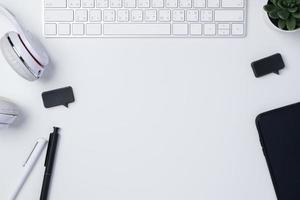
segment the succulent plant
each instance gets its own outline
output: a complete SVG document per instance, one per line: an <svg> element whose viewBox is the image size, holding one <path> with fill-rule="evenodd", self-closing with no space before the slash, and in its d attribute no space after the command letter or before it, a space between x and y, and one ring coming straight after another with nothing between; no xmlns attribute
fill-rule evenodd
<svg viewBox="0 0 300 200"><path fill-rule="evenodd" d="M269 17L273 23L281 29L284 30L294 30L300 28L300 0L269 0L267 5L264 6L264 10L267 12Z"/></svg>

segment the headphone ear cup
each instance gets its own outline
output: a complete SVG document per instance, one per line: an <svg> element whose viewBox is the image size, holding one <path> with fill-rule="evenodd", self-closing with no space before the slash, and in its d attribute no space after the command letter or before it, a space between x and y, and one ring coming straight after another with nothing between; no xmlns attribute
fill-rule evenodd
<svg viewBox="0 0 300 200"><path fill-rule="evenodd" d="M27 40L31 47L32 51L28 50L32 53L33 50L38 56L37 60L38 60L39 64L40 62L46 68L49 63L49 59L48 54L45 48L41 42L40 42L38 38L34 37L36 36L32 34L32 33L28 31L24 31L25 37L27 38L23 39L22 37L23 41L23 42ZM35 55L34 53L33 55Z"/></svg>
<svg viewBox="0 0 300 200"><path fill-rule="evenodd" d="M3 54L6 60L9 64L14 70L16 72L21 76L27 80L32 81L37 80L37 78L29 71L25 65L18 56L11 45L8 39L7 34L5 34L5 36L1 38L0 42L0 46Z"/></svg>
<svg viewBox="0 0 300 200"><path fill-rule="evenodd" d="M5 128L14 123L17 118L19 117L20 113L18 106L17 106L9 100L5 98L1 97L0 98L0 128Z"/></svg>

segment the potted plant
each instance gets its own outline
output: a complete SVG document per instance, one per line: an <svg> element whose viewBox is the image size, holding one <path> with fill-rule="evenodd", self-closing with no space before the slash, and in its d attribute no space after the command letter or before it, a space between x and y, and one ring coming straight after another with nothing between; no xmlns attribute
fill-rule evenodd
<svg viewBox="0 0 300 200"><path fill-rule="evenodd" d="M266 11L269 21L280 30L291 32L295 31L300 30L300 0L268 0L267 4L264 6L264 10Z"/></svg>

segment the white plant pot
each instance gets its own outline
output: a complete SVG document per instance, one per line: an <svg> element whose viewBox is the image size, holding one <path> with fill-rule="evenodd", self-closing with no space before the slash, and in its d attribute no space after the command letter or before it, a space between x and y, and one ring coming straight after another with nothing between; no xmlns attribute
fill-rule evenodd
<svg viewBox="0 0 300 200"><path fill-rule="evenodd" d="M272 23L271 19L269 18L268 13L263 10L264 14L264 17L266 22L272 29L285 33L292 33L299 32L300 30L300 28L290 31L288 30L283 30L278 27ZM268 3L269 1L270 0L265 1Z"/></svg>

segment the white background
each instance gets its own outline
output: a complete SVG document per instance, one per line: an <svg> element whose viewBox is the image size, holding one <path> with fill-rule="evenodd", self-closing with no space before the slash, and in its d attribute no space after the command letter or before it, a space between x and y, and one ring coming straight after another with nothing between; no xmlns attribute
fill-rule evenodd
<svg viewBox="0 0 300 200"><path fill-rule="evenodd" d="M6 199L14 188L22 171L21 166L38 137L48 137L53 125L62 127L61 137L49 199L56 200L82 199L125 200L251 200L276 200L275 195L265 160L261 148L255 125L255 118L260 112L300 101L300 68L299 64L300 34L284 34L271 29L264 20L262 8L264 1L248 0L248 36L243 39L46 39L42 37L42 0L2 0L1 2L11 9L25 26L40 38L48 50L55 68L50 69L43 80L31 83L19 78L0 55L0 95L10 98L22 108L22 117L16 127L0 131L0 199ZM270 55L279 51L283 56L287 65L281 76L271 75L258 79L254 77L250 64L254 60ZM58 107L47 110L42 106L41 92L69 85L73 87L76 99L69 109ZM44 169L44 155L38 163L19 196L23 200L39 199ZM8 26L1 25L0 30L1 34L9 30Z"/></svg>

